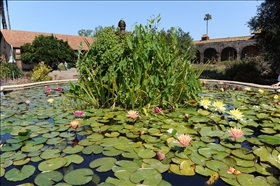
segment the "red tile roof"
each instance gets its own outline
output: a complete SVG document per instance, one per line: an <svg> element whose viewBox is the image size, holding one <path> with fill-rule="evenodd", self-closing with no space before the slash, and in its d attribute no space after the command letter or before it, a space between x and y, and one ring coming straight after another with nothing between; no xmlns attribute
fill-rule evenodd
<svg viewBox="0 0 280 186"><path fill-rule="evenodd" d="M220 38L215 39L203 40L198 40L194 41L195 44L199 44L214 43L227 42L242 41L254 40L254 36L239 36L241 37L236 37Z"/></svg>
<svg viewBox="0 0 280 186"><path fill-rule="evenodd" d="M27 31L11 30L1 29L0 31L8 44L13 46L15 48L19 48L26 43L32 43L32 42L36 36L43 35L47 36L52 35L51 33L31 32ZM68 41L69 46L73 49L78 51L79 45L82 41L83 45L83 50L88 50L88 48L84 40L85 38L89 43L93 43L95 40L95 38L78 36L69 35L57 34L53 34L57 39L61 39L65 41Z"/></svg>

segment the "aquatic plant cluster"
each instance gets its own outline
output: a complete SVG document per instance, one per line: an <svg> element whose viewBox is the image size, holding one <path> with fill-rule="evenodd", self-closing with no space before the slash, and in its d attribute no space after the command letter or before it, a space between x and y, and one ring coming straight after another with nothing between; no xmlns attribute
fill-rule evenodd
<svg viewBox="0 0 280 186"><path fill-rule="evenodd" d="M68 85L60 85L61 88L53 87L38 87L33 89L12 92L1 98L1 134L0 170L1 184L14 185L29 183L39 185L80 185L84 184L107 185L172 185L174 180L168 180L167 175L179 175L181 181L199 174L206 179L205 183L209 185L218 182L230 185L279 185L280 168L280 124L280 107L278 97L275 92L244 87L237 87L223 83L212 85L206 83L198 97L199 101L191 100L182 107L162 108L156 105L151 105L144 108L128 110L118 107L102 109L92 108L76 110L69 106L72 101L63 95L69 91ZM107 177L102 177L102 173L109 173Z"/></svg>

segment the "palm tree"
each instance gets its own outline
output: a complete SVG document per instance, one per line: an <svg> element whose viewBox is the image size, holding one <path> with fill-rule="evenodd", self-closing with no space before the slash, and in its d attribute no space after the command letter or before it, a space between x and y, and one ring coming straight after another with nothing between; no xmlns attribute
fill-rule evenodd
<svg viewBox="0 0 280 186"><path fill-rule="evenodd" d="M8 21L8 29L11 30L10 18L9 14L8 5L8 0L6 0L6 9Z"/></svg>
<svg viewBox="0 0 280 186"><path fill-rule="evenodd" d="M7 29L6 18L5 17L4 6L4 2L3 1L5 0L0 0L0 9L1 19L3 20L0 20L2 24L1 26L3 27L0 29Z"/></svg>
<svg viewBox="0 0 280 186"><path fill-rule="evenodd" d="M209 14L205 14L204 20L206 21L206 32L208 36L208 21L212 19L212 16Z"/></svg>

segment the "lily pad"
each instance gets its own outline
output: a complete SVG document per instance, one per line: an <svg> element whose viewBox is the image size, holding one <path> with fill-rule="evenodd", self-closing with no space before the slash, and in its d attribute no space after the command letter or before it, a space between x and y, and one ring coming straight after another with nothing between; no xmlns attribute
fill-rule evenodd
<svg viewBox="0 0 280 186"><path fill-rule="evenodd" d="M36 169L34 166L30 165L24 165L21 170L20 170L16 168L14 168L10 170L7 173L6 171L5 178L9 181L20 181L25 179L28 178L33 175Z"/></svg>
<svg viewBox="0 0 280 186"><path fill-rule="evenodd" d="M38 166L38 169L43 172L44 171L53 171L58 169L64 166L67 162L68 161L64 158L60 158L61 157L57 158L51 159L41 162Z"/></svg>
<svg viewBox="0 0 280 186"><path fill-rule="evenodd" d="M47 159L56 158L60 156L60 150L58 149L48 149L50 150L46 150L39 156L43 159Z"/></svg>
<svg viewBox="0 0 280 186"><path fill-rule="evenodd" d="M77 145L73 147L69 146L67 146L63 151L64 153L69 154L75 154L82 151L84 148L84 147L80 145Z"/></svg>
<svg viewBox="0 0 280 186"><path fill-rule="evenodd" d="M94 174L92 170L88 168L79 168L81 169L77 169L70 172L66 173L64 177L64 181L69 184L76 185L81 185L85 184L89 182L93 179L93 174Z"/></svg>
<svg viewBox="0 0 280 186"><path fill-rule="evenodd" d="M259 176L255 177L253 176L255 175L247 174L241 174L237 176L237 179L240 185L244 186L248 186L263 185L270 185L267 182L266 178L264 177Z"/></svg>
<svg viewBox="0 0 280 186"><path fill-rule="evenodd" d="M138 156L142 158L148 158L146 159L150 158L153 158L156 154L153 150L149 149L142 149L138 152Z"/></svg>
<svg viewBox="0 0 280 186"><path fill-rule="evenodd" d="M280 145L280 138L276 136L263 135L259 135L258 138L260 141L273 145Z"/></svg>
<svg viewBox="0 0 280 186"><path fill-rule="evenodd" d="M143 159L142 168L152 168L158 170L158 172L163 173L167 171L169 169L170 165L168 164L164 164L160 161L155 159Z"/></svg>
<svg viewBox="0 0 280 186"><path fill-rule="evenodd" d="M106 172L112 169L112 168L117 160L115 158L111 157L102 157L104 158L99 158L92 161L89 165L92 169L93 168L99 167L96 170L96 171L101 172Z"/></svg>
<svg viewBox="0 0 280 186"><path fill-rule="evenodd" d="M116 165L112 167L113 172L116 172L120 170L124 170L129 172L132 173L134 172L139 168L141 167L136 163L132 161L125 160L121 160L114 163L116 164Z"/></svg>
<svg viewBox="0 0 280 186"><path fill-rule="evenodd" d="M45 172L38 174L35 178L34 182L39 186L51 186L55 184L55 182L58 182L62 180L63 178L63 174L61 172L55 171L51 171L49 172Z"/></svg>
<svg viewBox="0 0 280 186"><path fill-rule="evenodd" d="M84 160L85 159L81 156L77 154L73 154L71 155L63 157L67 159L67 163L63 166L67 166L71 164L72 163L79 164L83 162Z"/></svg>
<svg viewBox="0 0 280 186"><path fill-rule="evenodd" d="M139 168L136 172L132 173L130 177L130 181L136 184L138 184L142 183L144 185L158 185L162 180L162 176L156 169L148 168Z"/></svg>

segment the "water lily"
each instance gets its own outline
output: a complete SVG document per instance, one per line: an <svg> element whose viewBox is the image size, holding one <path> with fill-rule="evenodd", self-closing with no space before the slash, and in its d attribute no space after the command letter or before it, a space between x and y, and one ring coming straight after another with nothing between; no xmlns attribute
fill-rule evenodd
<svg viewBox="0 0 280 186"><path fill-rule="evenodd" d="M64 89L62 87L58 86L56 86L55 90L58 91L62 91Z"/></svg>
<svg viewBox="0 0 280 186"><path fill-rule="evenodd" d="M229 111L230 116L237 120L241 120L243 118L243 114L237 109L234 109Z"/></svg>
<svg viewBox="0 0 280 186"><path fill-rule="evenodd" d="M30 104L30 100L26 100L25 102L28 106Z"/></svg>
<svg viewBox="0 0 280 186"><path fill-rule="evenodd" d="M264 90L260 89L257 91L261 94L265 93L264 92Z"/></svg>
<svg viewBox="0 0 280 186"><path fill-rule="evenodd" d="M74 114L76 117L80 117L84 116L84 112L82 111L78 111L80 110L76 111L75 110Z"/></svg>
<svg viewBox="0 0 280 186"><path fill-rule="evenodd" d="M54 99L52 98L50 98L46 101L51 104L54 102Z"/></svg>
<svg viewBox="0 0 280 186"><path fill-rule="evenodd" d="M139 117L138 112L133 110L129 110L131 111L128 111L127 117L132 118L130 119L135 119Z"/></svg>
<svg viewBox="0 0 280 186"><path fill-rule="evenodd" d="M165 158L165 154L160 151L159 151L156 153L159 160L161 160Z"/></svg>
<svg viewBox="0 0 280 186"><path fill-rule="evenodd" d="M70 124L73 129L76 130L80 124L79 121L75 120L70 123Z"/></svg>
<svg viewBox="0 0 280 186"><path fill-rule="evenodd" d="M182 134L178 136L178 140L177 141L183 146L181 147L186 147L188 145L190 145L188 144L192 141L192 137L189 135Z"/></svg>
<svg viewBox="0 0 280 186"><path fill-rule="evenodd" d="M230 168L227 170L227 173L232 174L236 171L236 169L232 167L228 167Z"/></svg>
<svg viewBox="0 0 280 186"><path fill-rule="evenodd" d="M162 112L162 108L156 107L152 109L155 111L153 112L157 113L161 113Z"/></svg>
<svg viewBox="0 0 280 186"><path fill-rule="evenodd" d="M275 94L274 99L278 99L279 98L277 94L276 96Z"/></svg>
<svg viewBox="0 0 280 186"><path fill-rule="evenodd" d="M229 132L231 136L229 137L232 137L236 139L240 138L240 137L244 136L244 132L239 128L235 127L228 130L228 132Z"/></svg>
<svg viewBox="0 0 280 186"><path fill-rule="evenodd" d="M189 115L187 113L184 115L185 119L188 119L189 117Z"/></svg>
<svg viewBox="0 0 280 186"><path fill-rule="evenodd" d="M213 106L216 108L214 109L218 111L218 112L222 113L226 110L225 106L222 101L215 101L213 104Z"/></svg>
<svg viewBox="0 0 280 186"><path fill-rule="evenodd" d="M247 91L251 91L251 89L252 88L248 87L243 88Z"/></svg>
<svg viewBox="0 0 280 186"><path fill-rule="evenodd" d="M200 106L201 106L205 109L209 109L208 108L211 104L212 103L208 100L210 99L203 99L199 102Z"/></svg>
<svg viewBox="0 0 280 186"><path fill-rule="evenodd" d="M51 88L49 86L45 86L45 91L47 92L51 92Z"/></svg>

